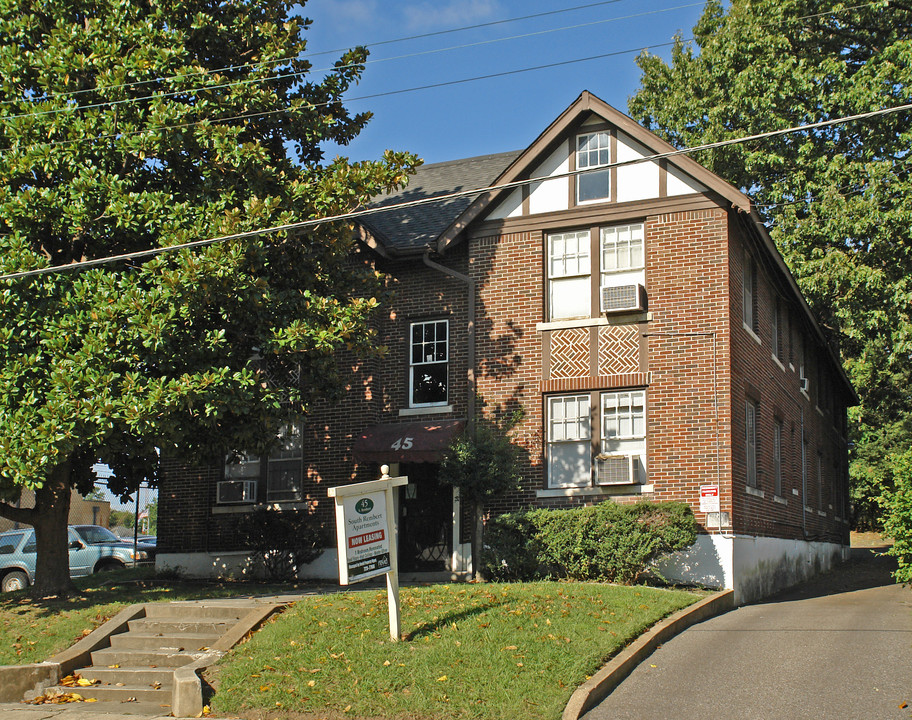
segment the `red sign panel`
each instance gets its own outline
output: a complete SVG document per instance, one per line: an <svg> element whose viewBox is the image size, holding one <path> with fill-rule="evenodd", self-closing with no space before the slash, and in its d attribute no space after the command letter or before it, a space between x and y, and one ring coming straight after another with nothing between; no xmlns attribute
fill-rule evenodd
<svg viewBox="0 0 912 720"><path fill-rule="evenodd" d="M374 543L383 541L385 538L385 531L381 529L372 532L349 537L348 542L349 548L353 548Z"/></svg>

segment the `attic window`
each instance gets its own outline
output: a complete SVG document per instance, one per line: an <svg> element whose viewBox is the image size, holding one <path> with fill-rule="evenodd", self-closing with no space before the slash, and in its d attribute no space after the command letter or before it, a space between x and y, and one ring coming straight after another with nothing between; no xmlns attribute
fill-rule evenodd
<svg viewBox="0 0 912 720"><path fill-rule="evenodd" d="M606 166L610 163L610 146L609 133L604 131L577 136L576 153L576 170L584 170ZM605 170L581 173L577 177L577 203L584 203L605 200L610 198L610 171L606 168Z"/></svg>

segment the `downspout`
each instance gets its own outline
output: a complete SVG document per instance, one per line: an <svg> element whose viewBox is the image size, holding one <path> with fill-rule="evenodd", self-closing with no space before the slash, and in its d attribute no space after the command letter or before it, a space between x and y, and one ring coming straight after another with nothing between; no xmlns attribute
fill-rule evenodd
<svg viewBox="0 0 912 720"><path fill-rule="evenodd" d="M475 348L476 344L475 323L475 281L469 276L430 260L430 254L433 250L432 245L427 245L422 258L425 265L454 278L466 284L468 297L467 310L468 315L467 330L468 339L467 358L468 369L467 374L468 397L467 402L467 422L470 432L474 433L476 384L475 365Z"/></svg>
<svg viewBox="0 0 912 720"><path fill-rule="evenodd" d="M433 250L433 246L428 244L422 257L425 266L465 283L467 290L467 334L468 338L467 357L467 423L468 429L474 440L475 432L476 381L475 366L476 331L475 315L476 311L475 306L476 283L471 277L431 260L430 255ZM457 547L460 541L461 525L459 518L461 511L461 494L458 489L454 489L454 501L458 503L453 524L453 546L451 566L455 571L457 564ZM473 506L473 526L472 530L473 542L476 535L475 518L477 511ZM477 578L480 569L473 564L471 572Z"/></svg>

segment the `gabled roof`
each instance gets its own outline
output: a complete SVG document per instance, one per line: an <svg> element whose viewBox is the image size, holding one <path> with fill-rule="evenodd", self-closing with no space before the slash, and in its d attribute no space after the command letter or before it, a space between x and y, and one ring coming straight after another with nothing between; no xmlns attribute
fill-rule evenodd
<svg viewBox="0 0 912 720"><path fill-rule="evenodd" d="M674 152L675 148L638 124L634 120L585 90L526 150L469 158L419 167L406 188L374 199L370 207L381 208L453 193L528 179L532 168L561 141L595 112L654 154ZM475 196L453 198L423 205L378 213L361 220L361 238L383 256L393 256L419 253L430 243L442 253L459 238L462 231L508 192L494 190ZM680 155L668 158L667 163L693 178L738 209L750 213L750 201L747 196L687 156Z"/></svg>
<svg viewBox="0 0 912 720"><path fill-rule="evenodd" d="M597 114L655 154L675 152L676 148L641 126L632 119L587 91L583 91L579 97L525 150L490 185L501 185L528 178L528 174L538 161L551 151L556 144L571 134L593 113ZM749 213L751 208L750 199L736 188L723 180L686 155L677 155L667 159L667 163L695 179L742 211ZM443 253L449 245L457 241L463 229L508 192L494 190L478 196L450 225L437 239L437 251Z"/></svg>
<svg viewBox="0 0 912 720"><path fill-rule="evenodd" d="M464 196L418 206L373 214L362 220L362 239L383 255L392 256L422 252L428 244L437 243L439 237L472 202L472 196ZM521 152L513 151L421 166L404 189L374 199L371 208L383 208L481 187L487 187Z"/></svg>

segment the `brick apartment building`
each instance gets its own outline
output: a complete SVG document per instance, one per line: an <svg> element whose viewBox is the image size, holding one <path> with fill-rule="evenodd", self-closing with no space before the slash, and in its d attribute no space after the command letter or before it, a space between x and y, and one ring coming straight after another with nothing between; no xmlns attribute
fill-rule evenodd
<svg viewBox="0 0 912 720"><path fill-rule="evenodd" d="M250 560L232 531L237 517L259 504L308 508L333 529L328 486L377 479L381 463L410 479L398 502L403 571L458 574L469 569L468 522L457 493L436 483L437 463L449 442L476 413L522 408L525 416L514 437L523 450L523 488L492 505L494 513L528 507L563 507L602 501L677 500L691 504L702 529L697 545L667 562L666 575L711 586L735 588L739 602L762 596L827 566L846 550L849 530L846 407L857 401L854 391L747 197L683 154L642 161L673 148L586 91L525 150L421 167L406 189L378 202L384 209L360 226L361 251L389 276L397 295L381 319L381 342L390 349L385 359L355 363L344 401L314 410L299 426L287 428L280 452L216 468L190 468L174 462L160 485L159 563L195 573L243 572ZM486 193L404 208L402 203L491 185ZM329 549L307 572L311 576L336 577L335 550ZM720 510L706 504L715 491Z"/></svg>

